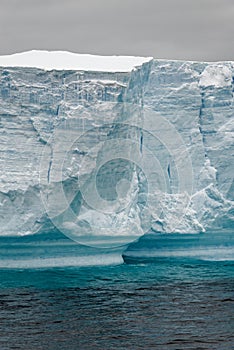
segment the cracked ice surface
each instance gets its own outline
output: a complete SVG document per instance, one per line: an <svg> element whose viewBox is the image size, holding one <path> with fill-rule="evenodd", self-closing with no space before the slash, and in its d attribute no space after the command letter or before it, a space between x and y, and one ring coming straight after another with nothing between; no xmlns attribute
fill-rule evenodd
<svg viewBox="0 0 234 350"><path fill-rule="evenodd" d="M233 62L204 63L133 58L129 65L129 59L108 57L109 62L96 58L100 65L88 62L89 66L78 66L78 61L57 62L53 67L49 61L38 64L41 53L33 52L34 61L26 62L27 53L15 57L0 57L0 117L0 170L0 235L22 235L50 229L54 225L69 235L115 235L140 235L149 230L167 232L181 232L192 233L233 224L233 149L234 133L233 104ZM137 122L129 123L129 114L135 115ZM98 195L90 184L95 179ZM191 164L191 169L185 168Z"/></svg>

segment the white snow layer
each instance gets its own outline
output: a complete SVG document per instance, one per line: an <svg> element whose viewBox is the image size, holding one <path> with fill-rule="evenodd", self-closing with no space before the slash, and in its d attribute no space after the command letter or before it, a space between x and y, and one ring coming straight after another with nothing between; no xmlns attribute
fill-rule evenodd
<svg viewBox="0 0 234 350"><path fill-rule="evenodd" d="M219 88L232 85L232 72L227 66L220 64L214 64L206 67L205 69L202 73L200 79L199 85L203 87L214 86L218 88Z"/></svg>
<svg viewBox="0 0 234 350"><path fill-rule="evenodd" d="M77 70L111 72L131 72L135 67L140 66L144 63L149 61L153 58L149 57L121 56L104 56L84 54L80 54L63 51L55 51L33 50L32 51L0 56L0 66L7 67L32 67L47 70Z"/></svg>

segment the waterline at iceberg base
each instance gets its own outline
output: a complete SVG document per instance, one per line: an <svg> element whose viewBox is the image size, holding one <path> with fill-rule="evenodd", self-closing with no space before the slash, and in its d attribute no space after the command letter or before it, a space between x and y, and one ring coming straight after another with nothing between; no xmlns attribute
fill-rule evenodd
<svg viewBox="0 0 234 350"><path fill-rule="evenodd" d="M230 231L211 232L196 234L173 234L153 233L142 236L137 242L131 243L122 255L125 262L130 264L149 263L160 263L161 260L167 259L172 262L176 260L190 262L201 261L234 261L234 239L233 230L228 230Z"/></svg>
<svg viewBox="0 0 234 350"><path fill-rule="evenodd" d="M232 231L224 231L222 232L211 232L196 234L172 234L156 233L146 234L134 242L129 244L111 248L111 240L108 248L90 247L78 244L59 232L51 232L43 234L31 235L20 237L0 237L0 269L36 269L76 267L107 266L112 266L121 264L124 262L128 264L136 264L155 263L160 264L161 261L167 260L172 263L187 261L191 263L210 261L234 261L234 237ZM108 237L104 240L108 243ZM103 239L100 244L103 245Z"/></svg>

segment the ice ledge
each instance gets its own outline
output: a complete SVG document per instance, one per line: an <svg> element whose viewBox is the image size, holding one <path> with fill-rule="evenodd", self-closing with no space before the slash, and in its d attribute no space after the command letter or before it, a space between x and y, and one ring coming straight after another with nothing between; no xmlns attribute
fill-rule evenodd
<svg viewBox="0 0 234 350"><path fill-rule="evenodd" d="M151 61L154 58L150 57L121 56L104 56L84 54L80 54L63 51L55 51L33 50L32 51L0 56L0 66L5 67L24 67L37 68L49 71L52 70L79 70L90 71L113 72L130 72L136 67L140 66L144 63Z"/></svg>

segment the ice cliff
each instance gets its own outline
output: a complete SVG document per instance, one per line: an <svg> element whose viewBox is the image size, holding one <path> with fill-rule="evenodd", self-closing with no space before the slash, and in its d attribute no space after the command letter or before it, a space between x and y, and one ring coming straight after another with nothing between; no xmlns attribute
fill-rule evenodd
<svg viewBox="0 0 234 350"><path fill-rule="evenodd" d="M233 204L233 152L234 130L233 105L233 62L202 63L134 57L103 57L62 53L48 53L35 51L18 55L0 57L0 163L0 235L21 235L57 229L82 243L91 237L104 236L126 237L155 231L166 232L192 233L233 226L234 209Z"/></svg>

